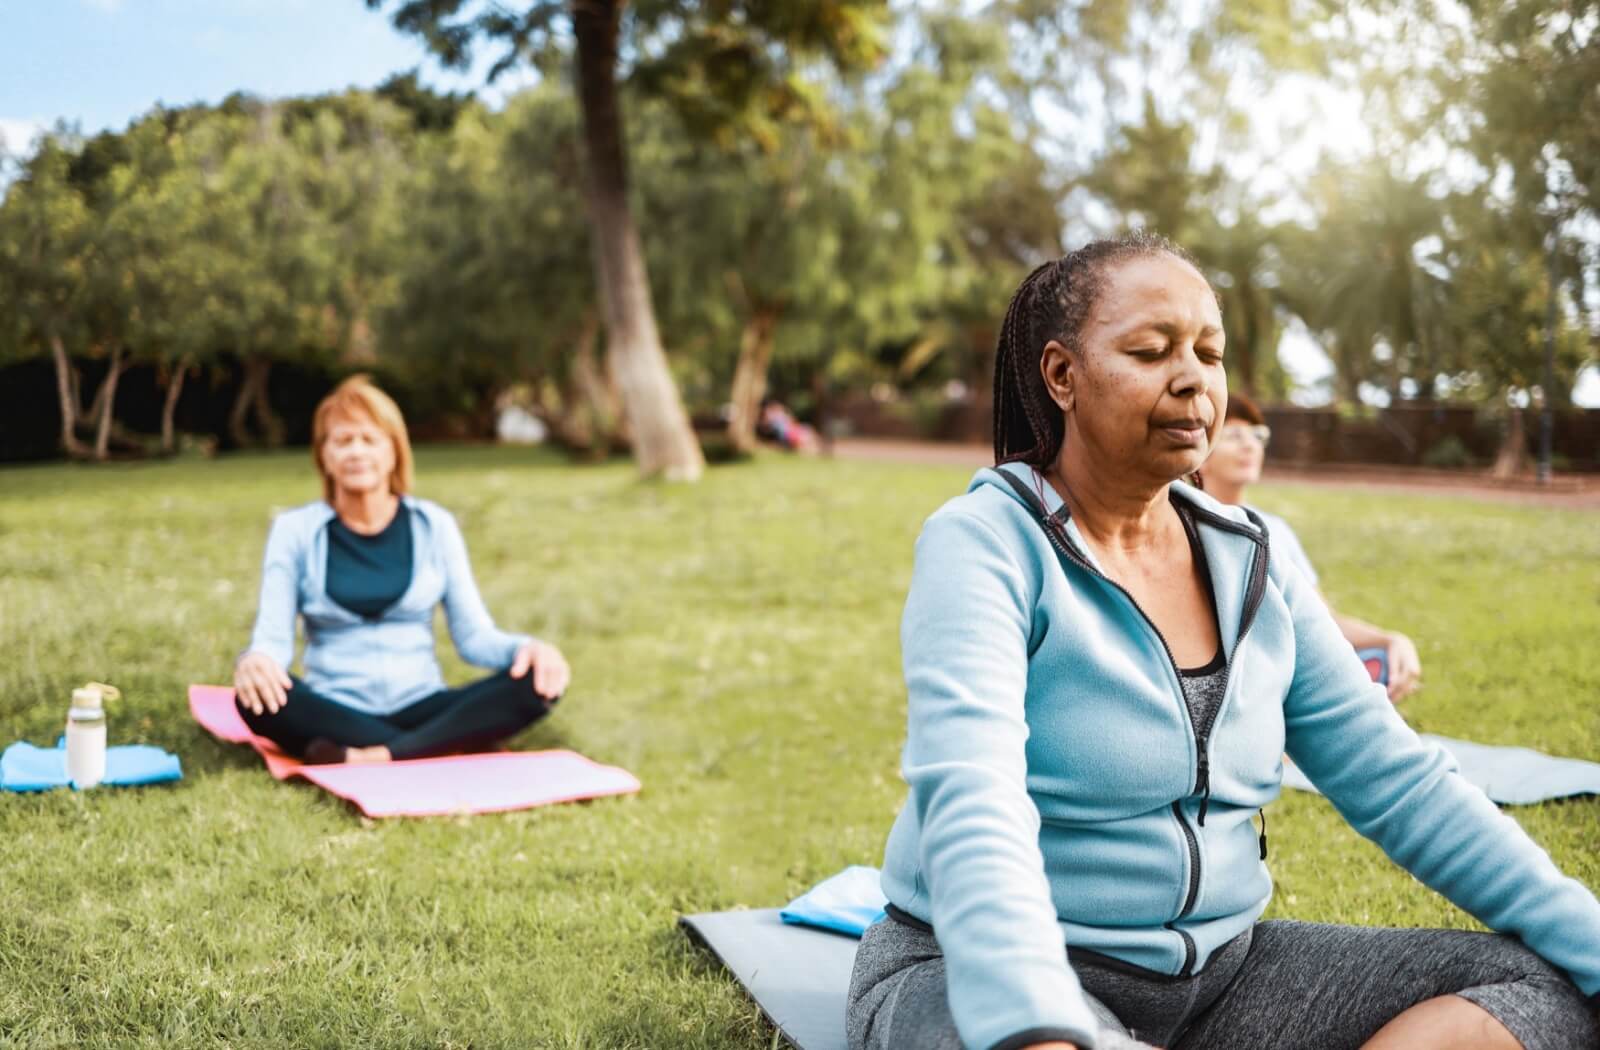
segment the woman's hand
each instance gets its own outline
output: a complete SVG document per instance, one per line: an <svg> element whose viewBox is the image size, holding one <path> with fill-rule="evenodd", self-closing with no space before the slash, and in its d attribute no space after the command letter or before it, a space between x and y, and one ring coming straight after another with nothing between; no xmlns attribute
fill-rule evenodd
<svg viewBox="0 0 1600 1050"><path fill-rule="evenodd" d="M1389 679L1387 687L1389 699L1393 702L1398 702L1419 688L1421 674L1420 657L1412 639L1398 632L1391 632L1387 635L1385 646L1388 665Z"/></svg>
<svg viewBox="0 0 1600 1050"><path fill-rule="evenodd" d="M512 678L521 678L531 670L532 688L542 697L553 699L564 694L570 681L570 669L562 653L554 646L536 641L530 641L522 646L517 652L509 672Z"/></svg>
<svg viewBox="0 0 1600 1050"><path fill-rule="evenodd" d="M1097 1036L1096 1045L1100 1050L1160 1050L1119 1032L1102 1029ZM1032 1044L1024 1050L1079 1050L1078 1046L1061 1040Z"/></svg>
<svg viewBox="0 0 1600 1050"><path fill-rule="evenodd" d="M292 686L292 680L273 658L264 653L252 651L244 654L235 665L234 684L238 700L254 714L275 713L287 703L287 692Z"/></svg>

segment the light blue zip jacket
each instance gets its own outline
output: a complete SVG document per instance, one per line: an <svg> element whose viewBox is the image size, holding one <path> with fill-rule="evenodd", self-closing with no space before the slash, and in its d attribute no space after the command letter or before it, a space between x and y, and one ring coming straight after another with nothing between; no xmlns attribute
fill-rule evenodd
<svg viewBox="0 0 1600 1050"><path fill-rule="evenodd" d="M294 657L297 615L305 627L306 643L302 678L311 689L327 698L364 712L386 715L446 687L434 651L433 611L442 601L452 642L465 662L493 670L510 668L518 649L531 638L497 630L476 587L459 527L451 514L431 501L402 495L400 512L410 514L414 562L411 584L399 601L374 623L336 603L326 592L328 525L336 515L330 504L319 500L276 516L266 545L257 617L249 648L267 654L287 671Z"/></svg>
<svg viewBox="0 0 1600 1050"><path fill-rule="evenodd" d="M1097 1026L1064 953L1068 943L1168 975L1190 974L1262 915L1273 888L1252 818L1278 795L1285 749L1355 828L1415 876L1493 929L1511 933L1568 974L1586 995L1600 994L1600 904L1584 885L1560 874L1545 852L1458 773L1445 751L1419 740L1372 681L1300 570L1269 554L1270 538L1256 517L1179 483L1170 497L1191 502L1211 574L1228 673L1225 695L1211 726L1193 726L1173 661L1161 637L1124 591L1101 575L1061 500L1029 467L1002 467L1063 528L1058 544L999 470L979 470L968 491L933 514L920 535L901 634L910 708L902 768L910 794L888 837L881 884L891 905L933 927L946 960L951 1011L964 1044L976 1048L1011 1047L1054 1038L1092 1048Z"/></svg>

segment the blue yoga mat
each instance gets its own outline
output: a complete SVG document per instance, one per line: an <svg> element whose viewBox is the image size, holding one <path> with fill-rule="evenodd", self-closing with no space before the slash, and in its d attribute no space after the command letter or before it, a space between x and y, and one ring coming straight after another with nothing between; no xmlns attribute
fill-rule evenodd
<svg viewBox="0 0 1600 1050"><path fill-rule="evenodd" d="M42 791L71 785L67 772L64 742L59 742L55 748L41 748L26 742L18 742L9 746L0 756L0 789L19 792ZM147 745L121 745L107 748L104 785L127 786L175 781L183 777L179 758L159 748Z"/></svg>
<svg viewBox="0 0 1600 1050"><path fill-rule="evenodd" d="M1437 743L1455 758L1463 778L1477 786L1493 801L1502 805L1526 805L1546 800L1589 794L1600 794L1600 763L1552 756L1526 748L1486 745L1422 733L1422 739ZM1299 768L1286 762L1284 766L1283 787L1316 793L1317 789Z"/></svg>

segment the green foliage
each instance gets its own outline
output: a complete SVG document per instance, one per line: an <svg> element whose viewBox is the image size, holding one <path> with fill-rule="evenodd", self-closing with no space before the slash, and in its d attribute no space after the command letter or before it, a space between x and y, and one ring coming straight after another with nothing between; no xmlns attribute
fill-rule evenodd
<svg viewBox="0 0 1600 1050"><path fill-rule="evenodd" d="M377 319L387 367L422 394L431 386L438 398L476 398L516 383L562 376L586 316L594 313L594 292L582 200L575 187L580 176L576 107L559 92L542 87L516 97L501 116L475 105L464 109L447 135L425 141L403 186L398 213L407 217L393 239L391 264L395 290ZM452 377L447 385L436 382L440 375Z"/></svg>
<svg viewBox="0 0 1600 1050"><path fill-rule="evenodd" d="M0 720L11 737L46 745L60 732L70 688L90 678L114 682L126 695L109 713L113 743L149 742L180 754L186 779L174 786L6 797L0 807L1 958L0 1043L30 1046L500 1046L739 1050L771 1047L773 1034L735 984L673 926L683 912L778 905L849 863L875 864L905 788L897 772L905 715L896 632L921 520L966 484L968 469L768 458L711 473L696 491L637 485L625 465L565 469L547 453L421 448L419 490L459 515L487 603L499 622L558 642L574 665L574 687L556 715L515 741L519 748L569 747L636 772L645 787L636 797L469 818L370 822L312 786L274 782L247 750L213 741L189 721L183 692L190 681L223 681L249 630L269 510L317 498L317 481L303 453L113 467L91 474L59 467L0 472ZM1339 608L1404 630L1419 642L1429 684L1400 710L1418 730L1600 761L1599 669L1589 655L1600 621L1600 533L1591 514L1304 486L1272 486L1252 495L1296 525ZM1324 799L1288 793L1270 816L1274 918L1470 928L1474 923L1354 834ZM1600 889L1600 801L1585 799L1507 810L1574 878ZM447 679L473 675L440 637Z"/></svg>
<svg viewBox="0 0 1600 1050"><path fill-rule="evenodd" d="M1594 140L1596 6L1590 1L1526 0L1513 4L1437 3L1432 0L1374 0L1354 5L1274 0L1220 0L1197 18L1129 23L1135 39L1169 26L1193 58L1179 85L1159 81L1161 105L1148 93L1139 118L1113 124L1109 146L1077 183L1115 208L1122 224L1154 226L1196 253L1223 297L1232 381L1246 390L1284 392L1274 353L1285 316L1300 318L1333 358L1339 395L1353 401L1367 384L1395 398L1443 398L1500 403L1506 393L1542 386L1544 306L1557 295L1555 399L1565 399L1577 369L1593 358L1596 326L1589 302L1600 288L1592 242L1579 232L1592 222L1600 141ZM1260 93L1307 75L1363 95L1374 152L1337 162L1326 157L1309 179L1264 193L1224 160L1229 142L1247 146ZM1559 233L1556 271L1564 290L1551 291L1542 263L1547 239ZM1252 216L1286 211L1306 216L1299 222L1263 223ZM1259 85L1258 93L1232 93L1240 82ZM1216 97L1239 99L1219 112Z"/></svg>
<svg viewBox="0 0 1600 1050"><path fill-rule="evenodd" d="M1422 456L1423 466L1450 469L1474 466L1474 459L1464 443L1457 435L1450 434L1439 440L1429 447Z"/></svg>
<svg viewBox="0 0 1600 1050"><path fill-rule="evenodd" d="M731 146L742 138L773 146L786 124L799 120L826 120L826 109L803 74L806 63L818 61L848 70L872 67L883 55L888 6L883 0L810 0L777 4L736 0L700 3L689 0L641 0L628 4L617 51L619 79L629 84L637 97L662 102L677 115L692 138ZM490 79L529 61L547 76L571 64L570 12L566 3L548 0L508 4L455 0L365 0L369 9L388 9L396 29L418 36L445 65L464 70L482 47L497 55Z"/></svg>
<svg viewBox="0 0 1600 1050"><path fill-rule="evenodd" d="M68 181L73 152L70 144L53 135L43 137L0 206L0 311L16 320L0 336L9 336L8 356L19 357L47 353L50 337L70 338L88 291L86 272L94 238L90 207Z"/></svg>

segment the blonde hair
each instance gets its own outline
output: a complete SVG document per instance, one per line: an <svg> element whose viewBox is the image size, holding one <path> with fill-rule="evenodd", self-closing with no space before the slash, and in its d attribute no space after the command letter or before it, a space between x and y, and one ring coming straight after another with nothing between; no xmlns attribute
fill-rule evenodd
<svg viewBox="0 0 1600 1050"><path fill-rule="evenodd" d="M324 496L329 503L333 502L335 491L334 480L324 467L321 456L323 446L335 419L359 420L363 417L369 419L388 435L393 445L395 463L390 478L390 491L397 495L409 494L414 484L413 459L405 422L397 404L364 374L355 374L344 380L320 402L314 414L312 430L312 457L323 482Z"/></svg>

